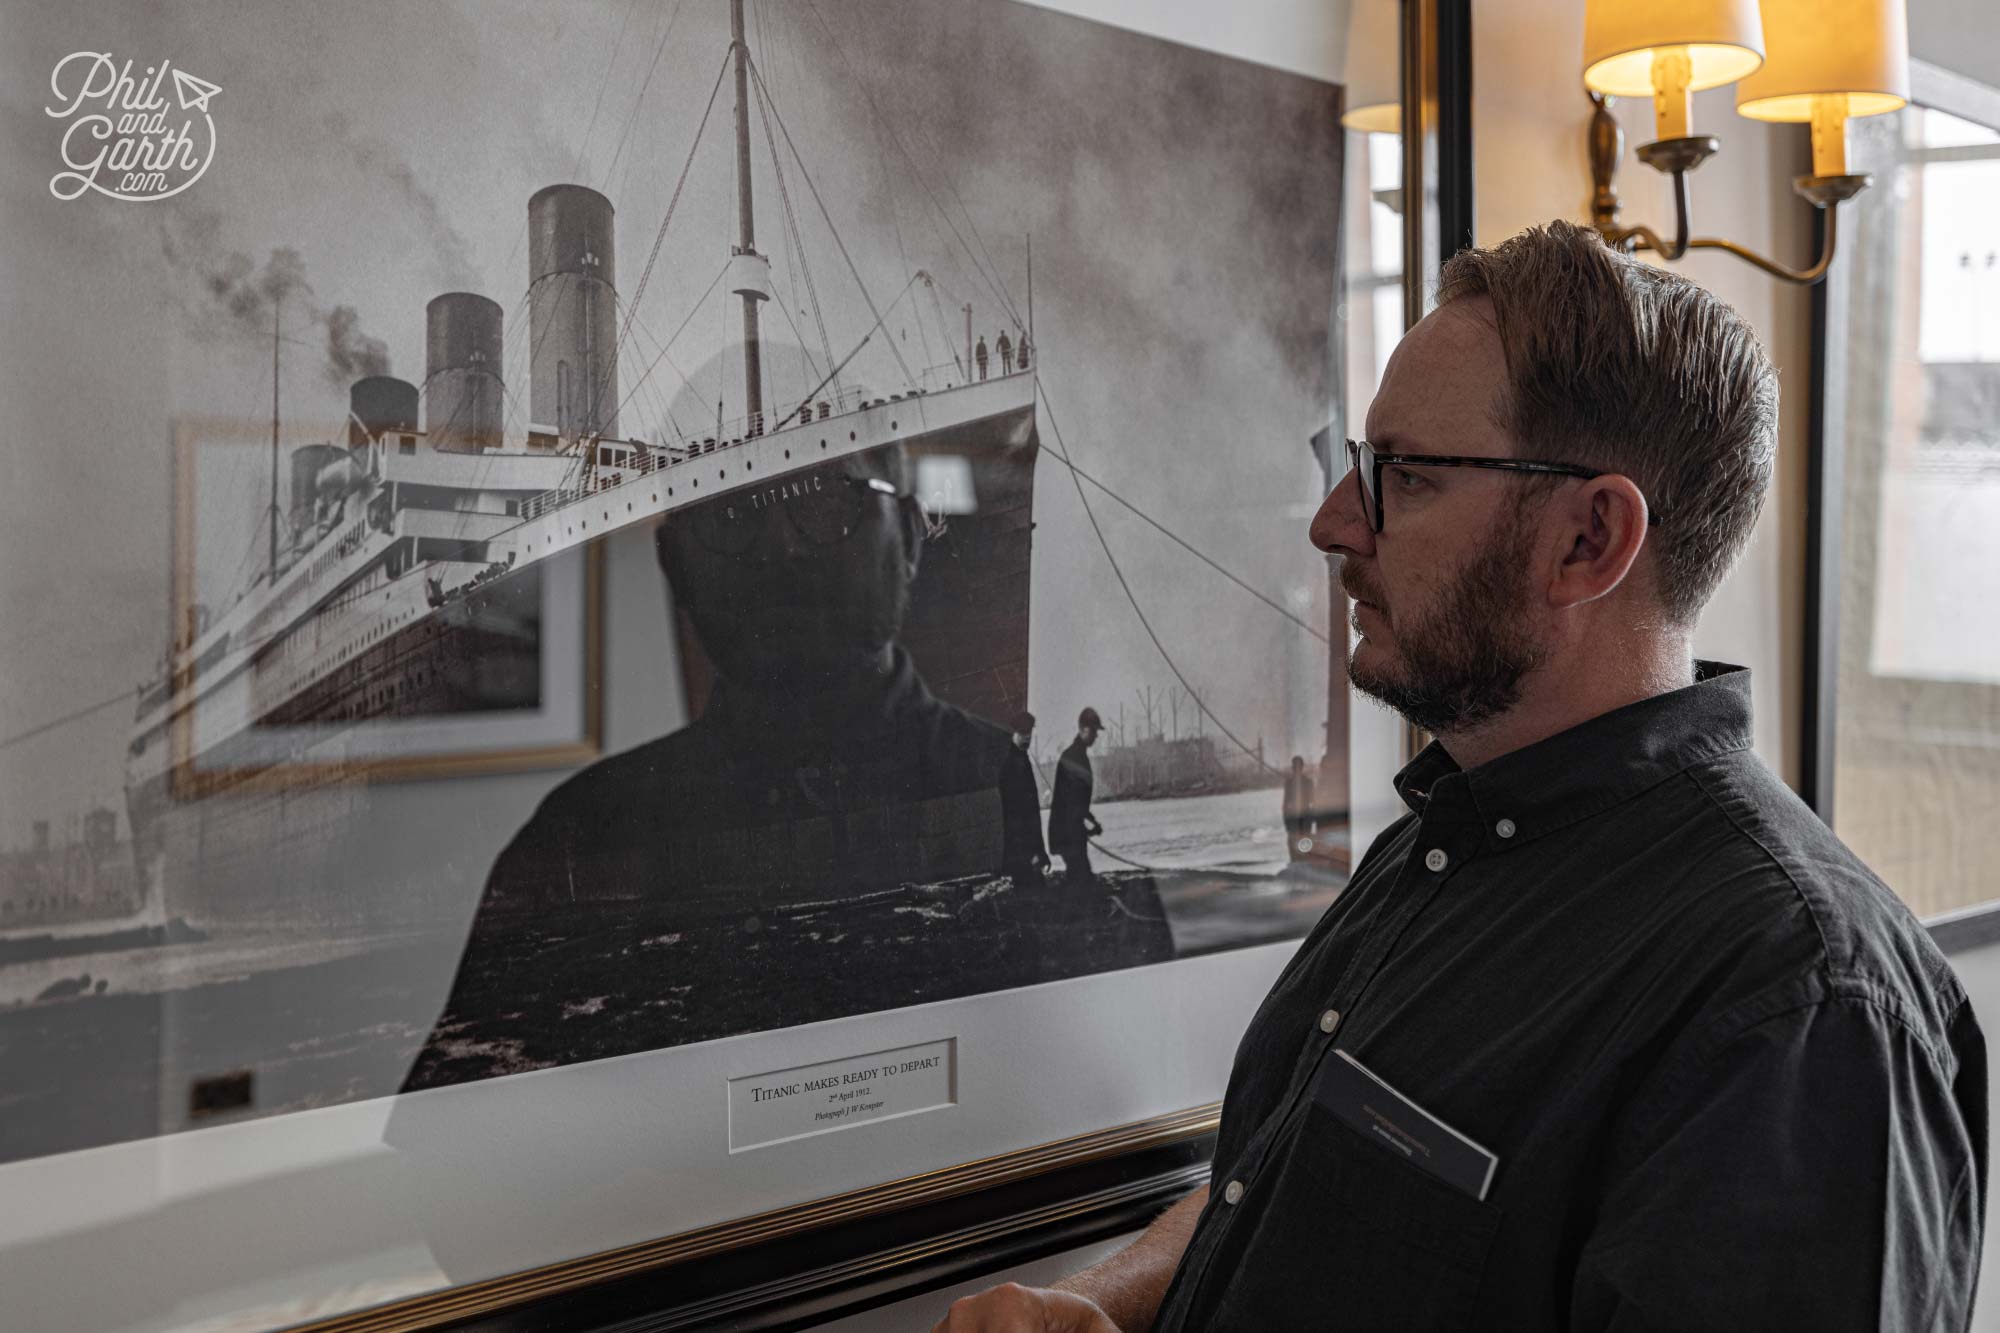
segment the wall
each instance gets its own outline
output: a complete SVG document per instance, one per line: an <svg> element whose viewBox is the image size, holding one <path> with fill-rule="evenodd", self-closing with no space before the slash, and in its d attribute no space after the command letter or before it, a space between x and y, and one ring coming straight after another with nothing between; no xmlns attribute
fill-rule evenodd
<svg viewBox="0 0 2000 1333"><path fill-rule="evenodd" d="M1752 671L1756 750L1787 782L1798 783L1804 562L1810 296L1724 254L1696 252L1672 267L1713 291L1748 318L1780 371L1781 397L1780 453L1772 492L1748 548L1707 609L1696 636L1696 654L1744 664ZM1591 186L1585 136L1592 109L1581 85L1583 0L1480 0L1474 16L1474 120L1476 241L1489 246L1526 227L1558 217L1588 220ZM1811 166L1804 127L1766 125L1736 116L1731 88L1696 95L1692 130L1721 137L1723 150L1692 176L1694 233L1729 239L1795 267L1810 262L1812 208L1791 192L1790 180ZM1668 230L1673 218L1668 178L1637 162L1631 149L1654 138L1650 102L1627 101L1614 105L1628 145L1617 176L1624 224Z"/></svg>

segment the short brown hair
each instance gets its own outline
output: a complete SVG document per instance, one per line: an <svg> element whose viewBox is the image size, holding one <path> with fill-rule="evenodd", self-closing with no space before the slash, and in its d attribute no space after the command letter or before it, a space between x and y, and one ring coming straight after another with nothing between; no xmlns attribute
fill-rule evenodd
<svg viewBox="0 0 2000 1333"><path fill-rule="evenodd" d="M1491 304L1507 367L1508 387L1495 418L1527 455L1621 474L1634 481L1661 522L1652 532L1661 600L1675 624L1691 625L1742 549L1760 513L1774 465L1778 401L1777 372L1744 318L1692 281L1610 250L1592 227L1558 221L1517 234L1490 250L1468 249L1445 263L1441 275L1439 305L1484 295Z"/></svg>

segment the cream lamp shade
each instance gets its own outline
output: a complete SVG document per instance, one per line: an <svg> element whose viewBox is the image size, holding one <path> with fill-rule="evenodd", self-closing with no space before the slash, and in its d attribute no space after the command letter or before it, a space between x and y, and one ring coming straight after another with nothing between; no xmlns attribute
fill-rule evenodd
<svg viewBox="0 0 2000 1333"><path fill-rule="evenodd" d="M1896 110L1907 104L1909 92L1907 21L1905 0L1762 0L1768 43L1766 63L1743 80L1737 91L1738 114L1763 121L1812 121L1815 98L1844 96L1847 117L1871 116Z"/></svg>
<svg viewBox="0 0 2000 1333"><path fill-rule="evenodd" d="M1402 129L1401 84L1401 7L1398 0L1351 0L1344 66L1346 110L1340 119L1344 127L1360 132L1400 134Z"/></svg>
<svg viewBox="0 0 2000 1333"><path fill-rule="evenodd" d="M1655 55L1683 47L1690 63L1685 89L1691 92L1735 82L1757 69L1765 54L1764 32L1757 0L1588 0L1585 15L1585 86L1610 96L1651 96L1656 92Z"/></svg>
<svg viewBox="0 0 2000 1333"><path fill-rule="evenodd" d="M1815 178L1847 176L1846 120L1898 110L1908 102L1908 48L1905 0L1765 0L1769 56L1765 65L1743 81L1738 90L1738 114L1766 121L1810 121Z"/></svg>

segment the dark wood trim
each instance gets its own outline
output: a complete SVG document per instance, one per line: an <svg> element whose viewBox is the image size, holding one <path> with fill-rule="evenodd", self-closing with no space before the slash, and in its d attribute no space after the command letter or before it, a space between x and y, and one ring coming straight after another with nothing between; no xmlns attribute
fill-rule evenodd
<svg viewBox="0 0 2000 1333"><path fill-rule="evenodd" d="M1838 270L1811 288L1807 468L1805 583L1801 693L1799 795L1827 825L1832 826L1839 658L1840 565L1842 558L1842 512L1844 504L1844 450L1840 396L1845 391L1844 350L1830 348L1830 331L1845 327L1846 293L1845 270ZM1813 248L1816 253L1824 240L1825 216L1815 211Z"/></svg>
<svg viewBox="0 0 2000 1333"><path fill-rule="evenodd" d="M861 1312L1141 1229L1171 1205L1206 1182L1215 1139L1211 1135L1095 1162L875 1218L790 1236L664 1271L642 1274L440 1327L472 1333L669 1333L685 1329L792 1330Z"/></svg>
<svg viewBox="0 0 2000 1333"><path fill-rule="evenodd" d="M1443 261L1474 244L1475 228L1472 123L1473 78L1473 21L1471 0L1436 0L1434 68L1437 94L1437 129L1438 255Z"/></svg>

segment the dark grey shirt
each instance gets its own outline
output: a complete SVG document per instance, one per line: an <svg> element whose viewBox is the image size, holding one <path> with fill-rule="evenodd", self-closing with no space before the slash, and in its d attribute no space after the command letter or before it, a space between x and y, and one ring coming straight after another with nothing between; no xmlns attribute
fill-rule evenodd
<svg viewBox="0 0 2000 1333"><path fill-rule="evenodd" d="M1962 987L1922 927L1893 895L1751 752L1749 672L1704 661L1695 685L1629 706L1466 772L1433 744L1395 779L1409 812L1376 840L1347 888L1302 944L1245 1032L1227 1090L1209 1199L1156 1323L1157 1330L1572 1330L1963 1329L1969 1319L1982 1233L1987 1134L1985 1044ZM1327 1111L1311 1089L1339 1048L1425 1110L1499 1157L1484 1201L1437 1180Z"/></svg>

